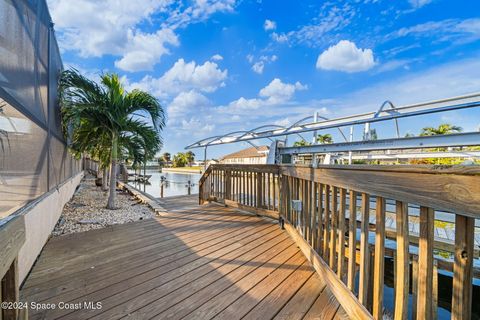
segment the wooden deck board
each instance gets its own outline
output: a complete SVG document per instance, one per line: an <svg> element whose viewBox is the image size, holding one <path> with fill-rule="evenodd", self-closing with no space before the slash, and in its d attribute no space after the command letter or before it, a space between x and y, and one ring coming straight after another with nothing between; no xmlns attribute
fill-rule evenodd
<svg viewBox="0 0 480 320"><path fill-rule="evenodd" d="M102 302L102 309L92 310L84 308L77 310L58 309L45 311L28 311L31 319L154 319L213 319L239 319L243 317L250 319L297 319L313 317L317 314L332 320L342 310L334 298L326 292L325 285L287 234L278 228L276 222L213 204L198 206L196 196L159 199L166 212L163 217L54 238L49 241L24 285L21 294L24 301L49 303L70 302L75 303Z"/></svg>

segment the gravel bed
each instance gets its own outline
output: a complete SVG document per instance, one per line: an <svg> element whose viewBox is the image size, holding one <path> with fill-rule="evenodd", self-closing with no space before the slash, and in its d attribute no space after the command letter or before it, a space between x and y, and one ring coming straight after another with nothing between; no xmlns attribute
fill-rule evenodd
<svg viewBox="0 0 480 320"><path fill-rule="evenodd" d="M91 176L86 176L81 182L77 191L69 202L65 206L61 216L55 228L52 233L53 236L57 236L71 233L87 231L89 230L103 228L110 225L126 223L146 219L150 219L154 216L154 212L146 205L141 203L127 192L121 191L117 191L116 205L119 209L113 210L106 209L106 205L108 197L108 191L104 192L101 188L95 186L95 179Z"/></svg>

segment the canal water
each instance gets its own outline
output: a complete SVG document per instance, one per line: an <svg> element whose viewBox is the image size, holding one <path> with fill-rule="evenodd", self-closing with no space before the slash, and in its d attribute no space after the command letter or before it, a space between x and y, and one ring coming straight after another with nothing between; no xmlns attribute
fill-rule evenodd
<svg viewBox="0 0 480 320"><path fill-rule="evenodd" d="M162 176L165 177L164 188L164 197L184 195L188 195L188 182L190 181L191 185L190 194L198 194L198 182L201 176L200 174L188 173L177 173L167 172L163 173L158 169L147 169L145 174L152 176L147 183L130 181L129 184L140 190L153 196L154 197L160 197L161 189L161 180ZM143 169L141 173L143 175Z"/></svg>

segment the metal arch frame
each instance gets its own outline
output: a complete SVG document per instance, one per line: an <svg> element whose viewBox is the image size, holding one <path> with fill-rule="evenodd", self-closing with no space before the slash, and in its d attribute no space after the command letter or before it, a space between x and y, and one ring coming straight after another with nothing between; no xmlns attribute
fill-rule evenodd
<svg viewBox="0 0 480 320"><path fill-rule="evenodd" d="M289 135L294 134L298 135L301 139L306 140L300 133L296 132L290 132L293 128L298 127L302 128L305 126L300 124L309 119L314 118L314 116L308 116L297 121L293 124L287 127L279 125L271 124L263 125L250 130L246 130L234 131L227 133L223 135L218 135L205 138L194 143L184 148L189 149L205 147L222 144L240 142L247 142L258 149L259 148L248 140L257 139L268 139L273 142L274 141L271 137L267 136L263 137L259 137L257 130L271 127L285 131L285 136ZM341 128L337 128L340 133L346 142L348 142L348 140ZM235 141L223 142L221 140L228 137L238 140ZM317 115L317 117L326 120L331 120L323 116ZM238 133L244 133L237 137L231 136ZM246 139L242 139L249 135L252 137ZM205 143L205 141L209 141Z"/></svg>
<svg viewBox="0 0 480 320"><path fill-rule="evenodd" d="M301 127L299 128L304 128L300 124L308 119L314 119L315 116L309 116L299 120L287 128L286 129L287 131L292 129L297 126ZM344 131L340 128L337 128L340 133L346 142L348 142L348 140L343 132ZM330 120L329 118L322 116L317 113L316 117L321 119L324 120ZM300 136L301 138L305 140L301 135Z"/></svg>
<svg viewBox="0 0 480 320"><path fill-rule="evenodd" d="M362 114L348 116L300 125L298 124L312 117L310 116L296 122L296 126L291 126L287 128L280 128L256 132L249 137L247 133L240 137L233 137L232 141L223 142L221 139L232 134L230 133L223 136L218 136L206 138L189 145L184 149L190 149L230 143L242 142L244 141L277 137L306 132L351 126L363 124L367 125L373 122L377 122L391 120L396 120L399 118L412 117L416 116L468 108L480 107L480 93L476 93L467 95L438 100L408 105L399 107L395 107L391 101L386 100L376 112L370 112ZM387 111L383 109L389 104L391 109ZM258 128L264 128L270 125L266 125ZM208 139L208 143L202 143Z"/></svg>
<svg viewBox="0 0 480 320"><path fill-rule="evenodd" d="M393 103L389 100L385 100L377 112L375 113L374 118L376 118L380 115L384 108L387 104L390 105L391 112L396 110L396 108ZM397 138L400 138L400 132L397 118L394 119L396 128Z"/></svg>

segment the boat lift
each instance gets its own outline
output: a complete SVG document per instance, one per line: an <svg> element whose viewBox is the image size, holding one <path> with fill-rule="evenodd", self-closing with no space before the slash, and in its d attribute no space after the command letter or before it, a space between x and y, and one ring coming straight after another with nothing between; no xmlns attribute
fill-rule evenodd
<svg viewBox="0 0 480 320"><path fill-rule="evenodd" d="M470 132L444 135L411 137L401 138L398 119L456 110L480 107L480 93L466 95L396 107L390 100L385 101L377 111L332 119L321 117L316 113L312 116L306 117L287 127L276 125L264 125L251 130L231 132L223 135L209 137L188 145L185 149L204 148L204 158L207 159L207 148L212 146L242 142L251 143L252 140L265 139L272 141L272 145L279 156L274 156L275 162L278 162L282 155L313 154L329 154L339 152L348 152L348 161L352 163L352 153L363 151L393 150L472 146L480 146L480 132ZM329 144L317 144L314 139L312 145L304 146L287 146L288 136L294 134L305 140L302 134L312 131L315 139L318 131L326 129L338 129L345 142ZM396 138L373 140L371 136L370 124L385 121L395 121ZM363 141L353 141L353 129L355 125L364 125ZM348 140L342 129L350 126L350 134ZM464 153L451 152L452 157L464 156ZM274 138L283 137L282 143L278 143ZM409 158L416 158L415 153L411 153ZM387 153L386 160L393 155ZM419 154L418 158L425 157ZM377 154L376 158L382 157Z"/></svg>

